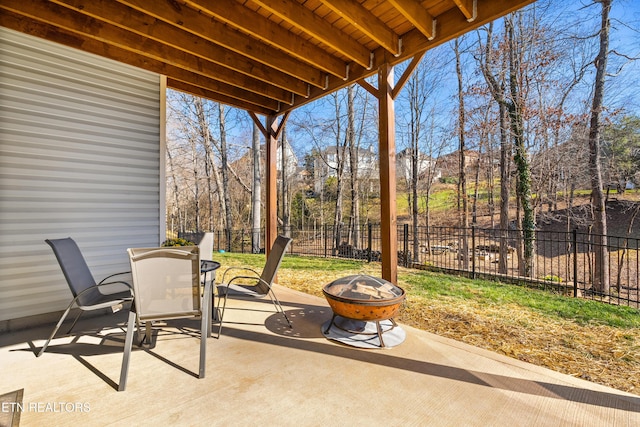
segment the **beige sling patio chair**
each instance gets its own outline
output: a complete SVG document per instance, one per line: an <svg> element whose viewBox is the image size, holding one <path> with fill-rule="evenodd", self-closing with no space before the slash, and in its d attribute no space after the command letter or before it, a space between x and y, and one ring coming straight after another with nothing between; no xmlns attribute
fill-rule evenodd
<svg viewBox="0 0 640 427"><path fill-rule="evenodd" d="M128 327L125 342L125 352L119 390L125 390L129 360L133 338L133 333L136 314L140 322L145 322L146 340L151 342L151 321L191 318L200 318L200 347L199 378L205 378L206 340L210 333L211 315L210 303L211 298L201 296L211 295L212 290L210 281L204 283L204 294L201 289L199 248L195 246L186 246L182 247L140 248L128 249L133 280L134 302L128 321Z"/></svg>
<svg viewBox="0 0 640 427"><path fill-rule="evenodd" d="M290 237L278 236L275 241L271 250L267 258L265 266L261 273L246 267L231 267L225 271L221 284L217 285L218 301L216 312L220 309L221 300L224 300L220 317L220 323L218 333L218 337L220 337L226 304L228 298L247 299L263 298L268 295L275 307L277 312L282 313L289 326L292 327L291 323L272 289L272 286L277 274L277 272L285 253L292 240ZM234 276L227 279L228 274L241 270L243 274Z"/></svg>

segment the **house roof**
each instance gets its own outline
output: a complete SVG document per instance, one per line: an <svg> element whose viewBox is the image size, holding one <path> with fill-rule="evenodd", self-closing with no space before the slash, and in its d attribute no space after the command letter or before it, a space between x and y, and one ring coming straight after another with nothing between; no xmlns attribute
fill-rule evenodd
<svg viewBox="0 0 640 427"><path fill-rule="evenodd" d="M278 115L374 74L382 63L397 64L534 1L530 0L220 0L212 1L192 0L152 1L144 0L3 0L0 4L0 25L168 76L167 86L263 115Z"/></svg>

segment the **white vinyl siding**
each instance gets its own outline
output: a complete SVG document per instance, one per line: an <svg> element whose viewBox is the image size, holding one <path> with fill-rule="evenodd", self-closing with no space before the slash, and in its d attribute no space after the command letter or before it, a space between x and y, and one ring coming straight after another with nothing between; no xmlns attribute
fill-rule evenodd
<svg viewBox="0 0 640 427"><path fill-rule="evenodd" d="M96 280L115 272L129 270L126 248L156 246L161 242L164 185L160 178L163 170L161 129L164 97L163 81L159 75L0 27L0 321L63 310L72 298L53 253L44 239L71 237L78 243Z"/></svg>

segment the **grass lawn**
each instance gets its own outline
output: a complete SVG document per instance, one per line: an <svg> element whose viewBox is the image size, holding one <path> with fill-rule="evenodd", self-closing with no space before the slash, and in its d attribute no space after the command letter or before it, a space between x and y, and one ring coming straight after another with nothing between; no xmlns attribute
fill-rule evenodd
<svg viewBox="0 0 640 427"><path fill-rule="evenodd" d="M640 312L635 309L556 295L546 292L508 284L400 268L398 282L407 292L407 297L397 321L408 325L547 368L640 395ZM281 265L278 277L280 285L322 297L322 287L337 278L353 274L367 274L380 277L380 264L338 259L286 256ZM257 255L225 253L214 256L223 266L217 276L220 281L226 266L249 266L261 270L265 255Z"/></svg>

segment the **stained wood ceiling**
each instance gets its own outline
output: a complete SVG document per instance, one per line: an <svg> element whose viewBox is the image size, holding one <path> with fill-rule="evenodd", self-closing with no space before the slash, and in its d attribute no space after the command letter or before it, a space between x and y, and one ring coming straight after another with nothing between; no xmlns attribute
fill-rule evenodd
<svg viewBox="0 0 640 427"><path fill-rule="evenodd" d="M278 115L374 74L382 63L396 64L530 3L535 0L210 0L1 0L0 5L0 25L165 75L168 87L197 95L263 115Z"/></svg>

